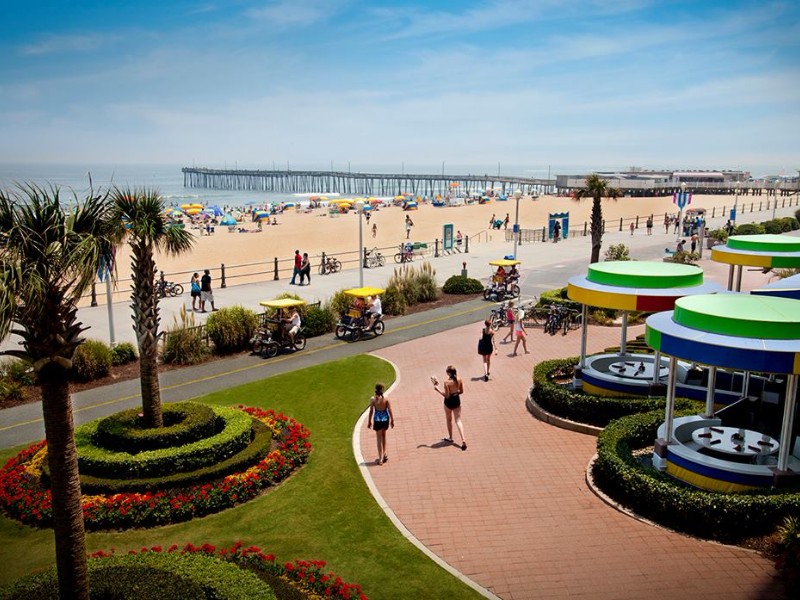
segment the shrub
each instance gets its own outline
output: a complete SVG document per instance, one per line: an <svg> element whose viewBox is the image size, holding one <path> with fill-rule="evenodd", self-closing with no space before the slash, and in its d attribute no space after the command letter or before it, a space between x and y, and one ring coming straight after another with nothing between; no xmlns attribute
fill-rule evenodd
<svg viewBox="0 0 800 600"><path fill-rule="evenodd" d="M791 217L783 217L779 219L783 224L783 232L790 231L794 231L800 229L800 223L797 218Z"/></svg>
<svg viewBox="0 0 800 600"><path fill-rule="evenodd" d="M475 279L458 275L453 275L446 281L442 289L445 294L461 295L478 294L483 292L484 288L483 284L479 281Z"/></svg>
<svg viewBox="0 0 800 600"><path fill-rule="evenodd" d="M533 387L531 391L531 398L545 410L557 416L578 422L600 427L606 426L611 420L627 415L655 410L664 407L664 398L607 397L588 394L554 382L556 380L572 379L575 364L579 361L578 357L544 361L536 365L533 372Z"/></svg>
<svg viewBox="0 0 800 600"><path fill-rule="evenodd" d="M112 364L112 352L110 347L102 341L94 340L87 340L77 348L72 363L72 376L79 381L89 381L101 378L107 375L110 371Z"/></svg>
<svg viewBox="0 0 800 600"><path fill-rule="evenodd" d="M690 488L651 467L645 467L632 451L651 445L664 418L663 410L624 417L610 423L598 437L597 458L592 469L592 475L597 485L612 498L644 517L671 528L694 535L726 542L735 542L772 531L784 516L800 514L800 494L771 488L753 492L728 494ZM702 412L702 403L697 402L676 412L676 416Z"/></svg>
<svg viewBox="0 0 800 600"><path fill-rule="evenodd" d="M337 323L338 313L334 313L329 304L321 306L312 306L306 312L302 320L305 331L306 337L312 337L321 335L333 331Z"/></svg>
<svg viewBox="0 0 800 600"><path fill-rule="evenodd" d="M138 553L90 559L88 563L91 597L119 600L140 600L144 598L155 600L169 600L175 598L186 598L223 600L274 599L275 595L270 586L256 575L228 561L197 553L161 553L160 548L155 551L144 550ZM56 568L51 569L24 577L2 591L1 597L8 600L35 598L42 600L59 600Z"/></svg>
<svg viewBox="0 0 800 600"><path fill-rule="evenodd" d="M786 229L784 229L784 222L780 219L772 219L762 223L765 233L770 234L778 234L782 233L786 231L790 231L790 227L788 223L785 223Z"/></svg>
<svg viewBox="0 0 800 600"><path fill-rule="evenodd" d="M724 243L727 241L728 235L727 230L721 227L719 228L712 229L707 232L707 237Z"/></svg>
<svg viewBox="0 0 800 600"><path fill-rule="evenodd" d="M438 295L438 287L436 281L436 273L430 263L426 261L413 274L415 285L414 284L415 296L415 303L431 302L437 299Z"/></svg>
<svg viewBox="0 0 800 600"><path fill-rule="evenodd" d="M29 361L20 359L11 359L3 362L0 366L0 377L18 383L23 386L33 385L37 379L32 365Z"/></svg>
<svg viewBox="0 0 800 600"><path fill-rule="evenodd" d="M135 454L123 451L118 452L99 447L94 444L99 421L93 421L75 428L75 441L78 453L78 462L81 473L113 478L155 477L177 472L184 472L199 468L227 458L246 447L251 440L252 430L252 418L247 414L234 408L213 407L214 414L225 422L217 434L182 446L143 451Z"/></svg>
<svg viewBox="0 0 800 600"><path fill-rule="evenodd" d="M734 232L734 235L750 235L761 234L765 233L765 229L763 225L754 223L746 224L737 225Z"/></svg>
<svg viewBox="0 0 800 600"><path fill-rule="evenodd" d="M200 328L196 327L193 313L188 313L182 305L180 313L180 322L175 316L173 327L166 333L162 355L162 361L166 363L188 365L200 363L209 356L210 351L200 332Z"/></svg>
<svg viewBox="0 0 800 600"><path fill-rule="evenodd" d="M214 344L215 353L225 354L245 349L249 344L250 340L258 327L258 315L253 311L240 306L233 306L220 309L209 316L206 322L206 332Z"/></svg>
<svg viewBox="0 0 800 600"><path fill-rule="evenodd" d="M605 255L605 261L627 261L631 260L629 254L629 248L624 244L621 243L616 245L610 245L607 249Z"/></svg>
<svg viewBox="0 0 800 600"><path fill-rule="evenodd" d="M139 408L129 409L100 419L93 437L94 444L100 447L116 451L124 451L133 453L161 448L175 447L200 440L216 433L216 419L214 411L208 406L192 402L181 402L163 405L164 426L159 428L144 428Z"/></svg>
<svg viewBox="0 0 800 600"><path fill-rule="evenodd" d="M384 313L390 315L400 315L404 314L407 306L405 299L399 290L396 285L390 283L385 290L382 300L382 308Z"/></svg>
<svg viewBox="0 0 800 600"><path fill-rule="evenodd" d="M336 317L349 309L352 302L352 298L346 295L343 290L339 290L330 297L328 304L330 309ZM382 299L382 307L384 312L388 312L386 310L385 299ZM395 313L386 313L390 315Z"/></svg>
<svg viewBox="0 0 800 600"><path fill-rule="evenodd" d="M582 307L580 303L570 300L567 294L568 287L563 287L543 292L537 304L538 307L547 307L551 305L562 305L572 310L581 311Z"/></svg>
<svg viewBox="0 0 800 600"><path fill-rule="evenodd" d="M112 348L112 364L115 366L123 365L137 360L137 355L135 347L130 343L124 342L116 345Z"/></svg>
<svg viewBox="0 0 800 600"><path fill-rule="evenodd" d="M787 516L778 531L780 538L779 543L780 553L776 562L776 567L782 574L785 580L786 585L791 589L800 589L800 516Z"/></svg>
<svg viewBox="0 0 800 600"><path fill-rule="evenodd" d="M795 212L795 220L799 222L800 222L800 209L797 209Z"/></svg>
<svg viewBox="0 0 800 600"><path fill-rule="evenodd" d="M681 264L695 264L700 258L699 253L682 250L674 253L671 257L665 258L666 261L673 262Z"/></svg>
<svg viewBox="0 0 800 600"><path fill-rule="evenodd" d="M0 401L5 402L11 402L23 399L23 392L24 386L16 381L4 378L0 378Z"/></svg>

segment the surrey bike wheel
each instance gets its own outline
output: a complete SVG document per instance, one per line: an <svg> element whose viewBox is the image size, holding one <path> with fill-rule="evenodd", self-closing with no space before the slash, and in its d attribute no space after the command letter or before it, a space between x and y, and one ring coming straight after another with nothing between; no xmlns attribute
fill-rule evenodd
<svg viewBox="0 0 800 600"><path fill-rule="evenodd" d="M271 341L266 343L265 348L265 353L266 357L271 358L277 356L279 348L278 343L273 341Z"/></svg>
<svg viewBox="0 0 800 600"><path fill-rule="evenodd" d="M518 285L514 284L510 286L508 290L508 294L513 298L518 298L520 295L520 289Z"/></svg>
<svg viewBox="0 0 800 600"><path fill-rule="evenodd" d="M295 337L294 344L294 350L299 351L304 350L306 346L306 338L302 334L298 333Z"/></svg>
<svg viewBox="0 0 800 600"><path fill-rule="evenodd" d="M347 332L347 328L344 326L340 325L336 327L335 331L335 335L338 339L342 339L346 336Z"/></svg>
<svg viewBox="0 0 800 600"><path fill-rule="evenodd" d="M381 336L384 332L385 328L384 321L380 320L376 322L372 328L373 331L376 336Z"/></svg>

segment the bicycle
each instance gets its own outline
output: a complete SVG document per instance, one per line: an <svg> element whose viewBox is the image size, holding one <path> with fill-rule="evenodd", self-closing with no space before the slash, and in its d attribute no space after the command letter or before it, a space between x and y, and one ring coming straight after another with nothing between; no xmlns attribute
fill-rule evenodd
<svg viewBox="0 0 800 600"><path fill-rule="evenodd" d="M367 253L364 260L364 267L369 268L382 267L385 263L385 259L382 254L378 251L377 246Z"/></svg>
<svg viewBox="0 0 800 600"><path fill-rule="evenodd" d="M319 274L323 275L340 272L342 266L339 260L331 256L325 256L323 260L320 262L319 269Z"/></svg>
<svg viewBox="0 0 800 600"><path fill-rule="evenodd" d="M409 245L401 245L401 250L393 256L396 263L400 263L413 262L414 253L413 252L413 248Z"/></svg>
<svg viewBox="0 0 800 600"><path fill-rule="evenodd" d="M501 328L509 325L508 320L508 303L504 301L497 304L497 306L491 310L489 319L490 319L492 329L496 331Z"/></svg>
<svg viewBox="0 0 800 600"><path fill-rule="evenodd" d="M161 299L168 296L173 297L181 296L184 292L184 289L182 285L178 283L164 281L158 280L156 286L156 291Z"/></svg>

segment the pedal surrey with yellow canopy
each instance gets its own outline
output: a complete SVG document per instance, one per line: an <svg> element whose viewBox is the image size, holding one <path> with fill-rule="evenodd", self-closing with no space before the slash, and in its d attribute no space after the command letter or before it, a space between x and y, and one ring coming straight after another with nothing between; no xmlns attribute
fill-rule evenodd
<svg viewBox="0 0 800 600"><path fill-rule="evenodd" d="M520 294L520 289L518 284L519 278L519 273L517 267L521 262L517 260L505 258L488 262L491 266L495 267L491 278L484 291L484 299L495 301L502 301L509 298L517 298Z"/></svg>
<svg viewBox="0 0 800 600"><path fill-rule="evenodd" d="M384 333L385 328L380 307L380 295L386 291L382 288L368 287L345 289L343 293L351 300L349 308L342 312L335 330L336 337L340 339L347 337L352 341L358 341L364 334L371 333L377 337Z"/></svg>
<svg viewBox="0 0 800 600"><path fill-rule="evenodd" d="M296 351L305 349L306 341L301 324L297 332L291 333L294 327L289 316L293 309L298 309L298 313L307 303L303 300L292 298L281 298L258 302L268 312L262 325L251 340L253 353L272 358L277 355L280 350Z"/></svg>

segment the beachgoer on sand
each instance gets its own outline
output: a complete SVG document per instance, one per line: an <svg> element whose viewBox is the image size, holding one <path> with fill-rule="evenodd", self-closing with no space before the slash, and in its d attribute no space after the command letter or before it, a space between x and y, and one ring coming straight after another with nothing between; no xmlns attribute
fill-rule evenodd
<svg viewBox="0 0 800 600"><path fill-rule="evenodd" d="M405 220L406 239L409 239L410 235L411 228L415 225L414 224L409 215L406 215Z"/></svg>
<svg viewBox="0 0 800 600"><path fill-rule="evenodd" d="M373 223L372 228L372 237L375 238L377 234L377 224L375 223Z"/></svg>
<svg viewBox="0 0 800 600"><path fill-rule="evenodd" d="M503 223L504 230L507 229L510 219L509 213L507 213Z"/></svg>
<svg viewBox="0 0 800 600"><path fill-rule="evenodd" d="M496 216L497 215L493 214L492 215L489 222L489 228L491 229L493 228L495 224L495 220Z"/></svg>

